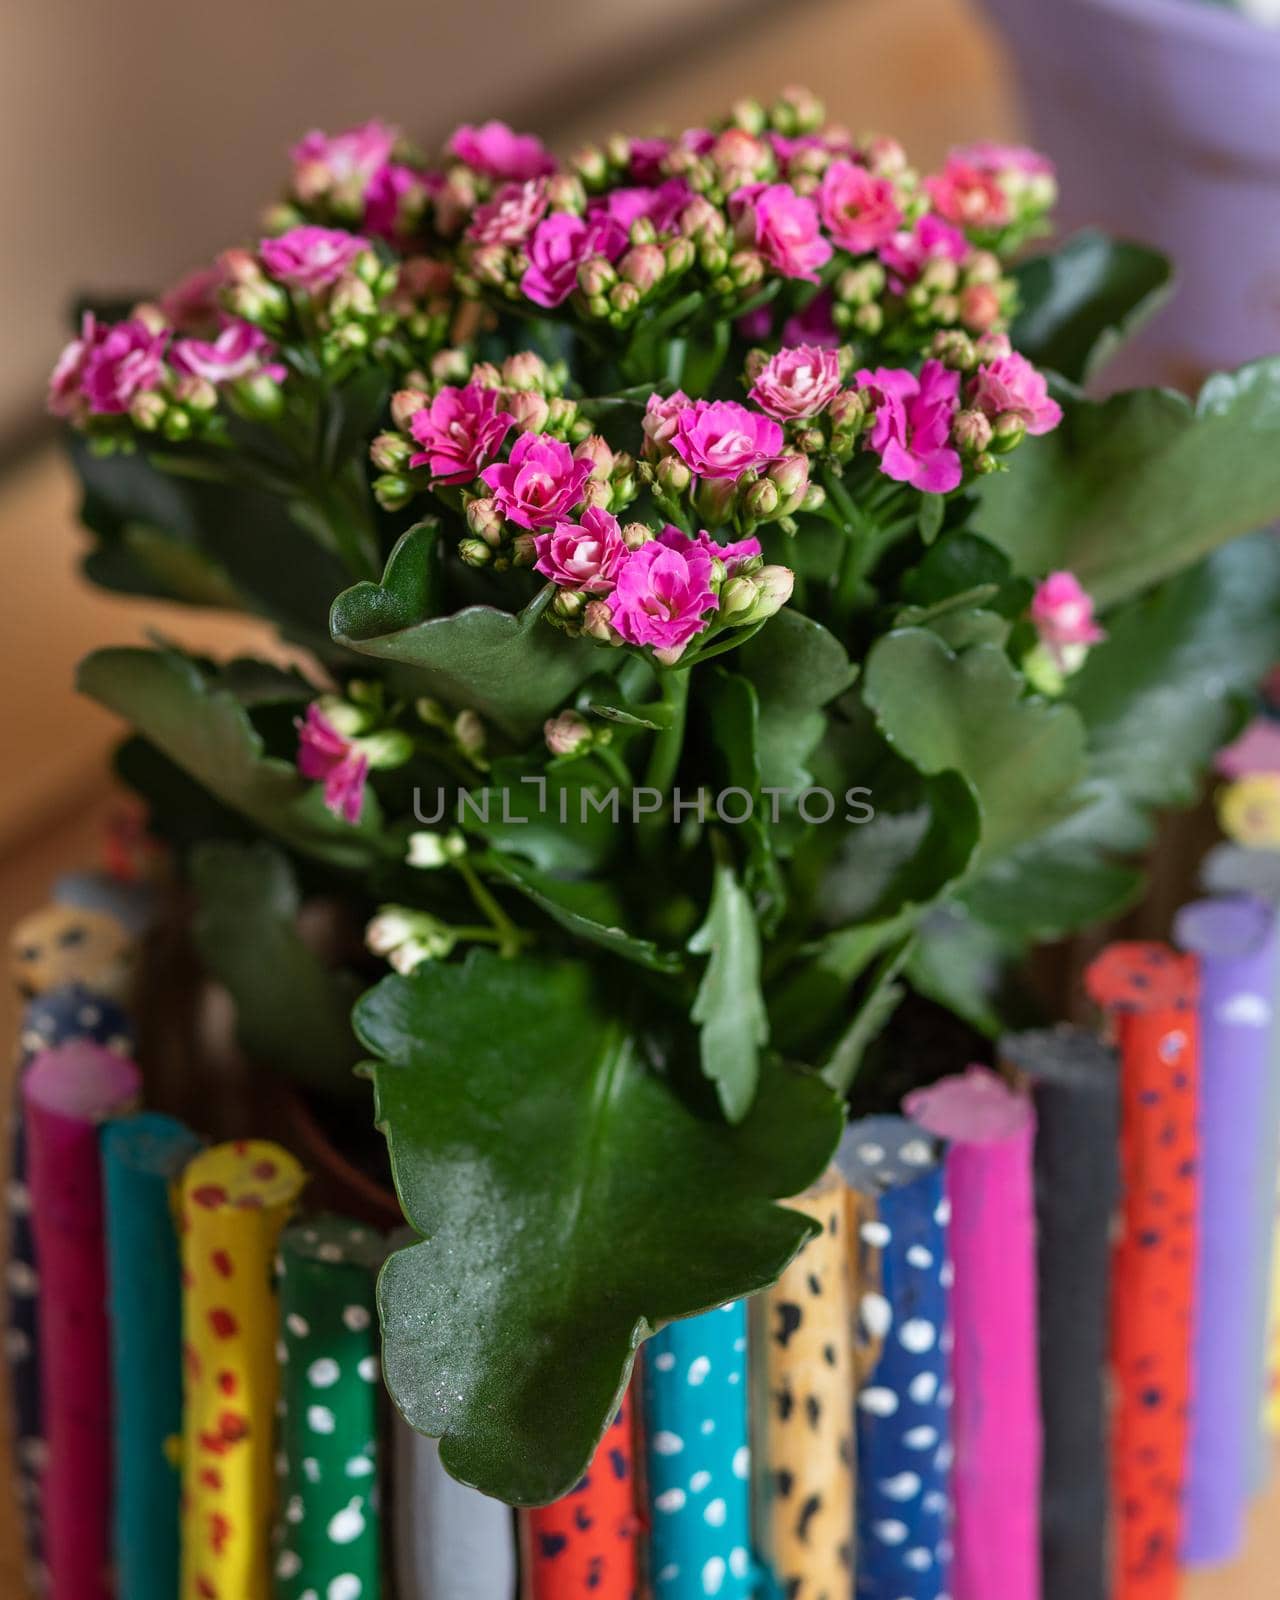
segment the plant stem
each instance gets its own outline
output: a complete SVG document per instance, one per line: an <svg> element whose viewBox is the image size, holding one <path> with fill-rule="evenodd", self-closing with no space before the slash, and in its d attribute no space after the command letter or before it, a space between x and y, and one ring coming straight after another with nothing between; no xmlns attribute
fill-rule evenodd
<svg viewBox="0 0 1280 1600"><path fill-rule="evenodd" d="M656 735L645 775L645 785L666 794L673 782L682 753L686 719L690 668L663 671L660 678L662 701L670 715L670 724Z"/></svg>
<svg viewBox="0 0 1280 1600"><path fill-rule="evenodd" d="M489 920L492 929L484 931L498 944L499 954L506 958L517 954L526 937L505 912L464 856L454 863L463 878L477 906ZM477 937L473 932L469 937Z"/></svg>

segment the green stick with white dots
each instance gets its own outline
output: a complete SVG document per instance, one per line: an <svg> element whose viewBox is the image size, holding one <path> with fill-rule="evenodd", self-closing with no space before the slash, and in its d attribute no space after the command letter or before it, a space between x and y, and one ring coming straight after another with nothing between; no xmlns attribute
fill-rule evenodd
<svg viewBox="0 0 1280 1600"><path fill-rule="evenodd" d="M323 1217L292 1225L281 1237L279 1259L280 1348L281 1374L277 1461L279 1509L274 1557L275 1600L382 1600L382 1563L380 1423L381 1396L374 1289L377 1271L386 1255L386 1240L373 1230L341 1218Z"/></svg>

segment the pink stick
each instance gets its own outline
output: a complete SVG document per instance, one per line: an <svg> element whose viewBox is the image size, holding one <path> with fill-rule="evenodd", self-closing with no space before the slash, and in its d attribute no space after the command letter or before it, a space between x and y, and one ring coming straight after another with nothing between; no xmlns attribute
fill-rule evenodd
<svg viewBox="0 0 1280 1600"><path fill-rule="evenodd" d="M959 1600L1039 1600L1041 1592L1039 1509L1041 1458L1032 1165L1034 1114L1030 1102L984 1068L970 1067L963 1077L953 1077L906 1097L905 1110L928 1131L949 1141L945 1172L951 1209L950 1239L955 1278L952 1294L953 1321L955 1550L951 1593Z"/></svg>
<svg viewBox="0 0 1280 1600"><path fill-rule="evenodd" d="M80 1040L39 1054L28 1070L23 1087L29 1147L29 1183L40 1284L39 1344L48 1458L44 1479L46 1544L49 1573L48 1600L110 1600L110 1397L109 1340L98 1124L128 1107L141 1090L138 1070L119 1055Z"/></svg>

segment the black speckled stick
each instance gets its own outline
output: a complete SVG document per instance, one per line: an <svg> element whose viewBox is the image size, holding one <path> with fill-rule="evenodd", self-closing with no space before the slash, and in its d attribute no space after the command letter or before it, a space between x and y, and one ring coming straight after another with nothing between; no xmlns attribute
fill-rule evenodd
<svg viewBox="0 0 1280 1600"><path fill-rule="evenodd" d="M1044 1445L1042 1536L1044 1600L1107 1600L1107 1554L1108 1476L1104 1393L1110 1298L1111 1222L1118 1195L1119 1084L1116 1054L1089 1031L1063 1027L1008 1036L1000 1044L1002 1060L1030 1077L1038 1124L1034 1150L1038 1237L1039 1337Z"/></svg>

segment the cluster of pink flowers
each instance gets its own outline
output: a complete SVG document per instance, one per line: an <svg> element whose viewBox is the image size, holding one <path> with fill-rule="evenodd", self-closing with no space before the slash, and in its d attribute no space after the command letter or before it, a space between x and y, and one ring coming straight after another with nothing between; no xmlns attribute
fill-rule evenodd
<svg viewBox="0 0 1280 1600"><path fill-rule="evenodd" d="M393 156L404 140L398 130L375 119L334 136L313 129L290 151L293 165L291 192L304 206L325 203L338 215L350 218L371 236L393 241L405 234L412 226L429 192L428 177Z"/></svg>
<svg viewBox="0 0 1280 1600"><path fill-rule="evenodd" d="M51 375L47 403L51 414L78 421L88 416L125 415L143 395L173 391L185 380L202 380L214 386L263 375L280 380L285 370L275 359L275 345L252 324L222 313L213 338L173 337L173 329L158 315L137 315L110 326L86 313L78 336L64 348Z"/></svg>
<svg viewBox="0 0 1280 1600"><path fill-rule="evenodd" d="M598 508L588 508L579 521L561 520L535 535L536 568L558 586L591 597L585 616L587 632L603 638L615 635L635 646L652 646L666 661L674 661L720 607L719 585L761 556L761 546L754 538L719 545L703 530L693 538L669 524L655 537L640 524L624 532L614 517Z"/></svg>

